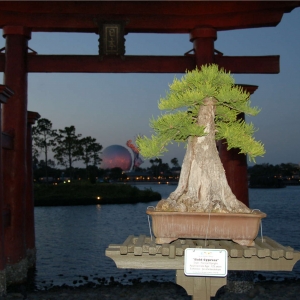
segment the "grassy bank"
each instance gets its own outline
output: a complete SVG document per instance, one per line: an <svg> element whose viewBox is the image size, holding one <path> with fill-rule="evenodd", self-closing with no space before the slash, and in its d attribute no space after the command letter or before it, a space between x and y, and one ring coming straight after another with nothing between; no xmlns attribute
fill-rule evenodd
<svg viewBox="0 0 300 300"><path fill-rule="evenodd" d="M50 185L44 184L34 184L34 202L35 206L48 206L71 205L80 205L103 204L118 204L127 203L148 202L162 199L160 194L149 189L143 190L139 190L137 187L124 184L96 183L98 184L82 183L68 183L66 184Z"/></svg>

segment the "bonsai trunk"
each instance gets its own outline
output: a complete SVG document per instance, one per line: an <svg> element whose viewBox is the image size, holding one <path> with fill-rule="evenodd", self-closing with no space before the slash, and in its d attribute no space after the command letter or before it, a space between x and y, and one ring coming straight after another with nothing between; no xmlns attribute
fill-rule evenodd
<svg viewBox="0 0 300 300"><path fill-rule="evenodd" d="M157 205L156 210L161 211L202 212L222 212L227 213L231 212L242 213L251 213L250 209L236 198L228 184L223 166L216 147L215 136L215 104L216 100L212 98L206 98L200 108L197 121L199 126L204 126L206 135L201 137L189 137L188 144L182 167L179 183L177 189L165 200L161 200Z"/></svg>

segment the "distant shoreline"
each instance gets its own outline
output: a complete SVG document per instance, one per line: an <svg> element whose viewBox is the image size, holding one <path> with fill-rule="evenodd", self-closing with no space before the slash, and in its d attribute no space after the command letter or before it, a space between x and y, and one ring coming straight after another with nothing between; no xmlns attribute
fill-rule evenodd
<svg viewBox="0 0 300 300"><path fill-rule="evenodd" d="M72 183L68 184L51 185L41 184L34 185L34 206L65 206L88 205L121 204L128 204L143 203L161 200L161 195L157 192L155 192L150 189L140 190L136 186L129 184L102 183L97 184L81 183Z"/></svg>
<svg viewBox="0 0 300 300"><path fill-rule="evenodd" d="M61 198L43 200L40 199L35 201L34 207L47 206L71 206L96 205L117 204L128 204L145 203L154 201L158 201L162 198L160 196L156 199L151 197L147 198L129 198L124 197L120 198L104 198L100 200L91 199L85 198L73 200Z"/></svg>
<svg viewBox="0 0 300 300"><path fill-rule="evenodd" d="M130 181L132 182L127 182L124 184L133 185L151 185L155 184L160 185L178 185L178 181L138 181L140 182Z"/></svg>

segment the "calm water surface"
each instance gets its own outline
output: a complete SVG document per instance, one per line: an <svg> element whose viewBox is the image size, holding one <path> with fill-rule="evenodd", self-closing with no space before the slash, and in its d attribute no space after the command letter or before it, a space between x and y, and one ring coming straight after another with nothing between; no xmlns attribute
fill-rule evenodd
<svg viewBox="0 0 300 300"><path fill-rule="evenodd" d="M144 234L150 236L147 214L145 212L147 207L156 205L156 202L145 203L117 205L78 206L68 207L35 207L35 213L37 258L36 285L39 289L53 285L59 285L66 284L74 286L81 285L89 281L97 283L105 280L109 282L112 276L115 281L126 283L136 279L144 281L154 280L159 281L175 281L175 271L145 270L125 270L117 269L113 261L105 256L105 250L111 243L120 244L131 234L136 235ZM294 186L281 189L250 189L249 192L251 208L261 210L267 214L267 218L263 219L262 226L263 235L267 235L282 244L300 250L300 228L299 224L300 208L300 186ZM150 188L159 191L164 199L177 187L173 185L154 185L139 185L139 189ZM300 278L300 263L298 262L292 272L261 273L268 277L275 276L280 279L287 277L295 277Z"/></svg>

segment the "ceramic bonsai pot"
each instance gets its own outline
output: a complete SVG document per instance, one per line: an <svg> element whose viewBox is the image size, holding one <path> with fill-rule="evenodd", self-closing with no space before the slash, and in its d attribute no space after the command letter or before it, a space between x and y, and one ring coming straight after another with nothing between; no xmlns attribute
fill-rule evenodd
<svg viewBox="0 0 300 300"><path fill-rule="evenodd" d="M179 238L206 239L219 239L232 240L241 245L250 246L254 245L254 240L258 233L261 219L266 217L266 214L261 212L256 212L252 214L232 213L211 213L189 212L167 212L157 211L153 208L148 208L146 213L152 217L152 228L157 244L169 243Z"/></svg>

